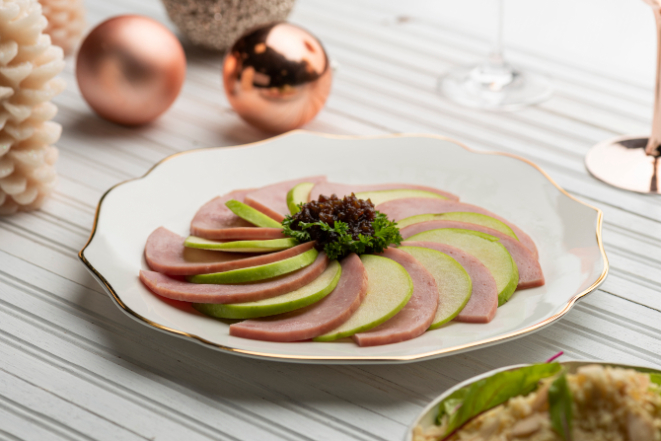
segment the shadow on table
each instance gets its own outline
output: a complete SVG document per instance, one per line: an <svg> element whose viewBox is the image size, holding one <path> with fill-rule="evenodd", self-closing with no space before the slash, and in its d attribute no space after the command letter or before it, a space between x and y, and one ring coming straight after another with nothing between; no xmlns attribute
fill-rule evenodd
<svg viewBox="0 0 661 441"><path fill-rule="evenodd" d="M201 127L197 133L175 133L167 129L169 119L175 117L166 113L153 122L140 126L125 126L108 121L91 112L76 112L69 120L60 122L63 126L63 133L58 145L77 144L88 142L102 142L105 148L121 148L134 146L138 148L149 146L158 148L167 154L171 154L181 151L197 148L240 145L265 140L275 135L249 126L239 118L233 110L219 107L218 125L211 127Z"/></svg>
<svg viewBox="0 0 661 441"><path fill-rule="evenodd" d="M219 75L220 76L221 69L225 54L223 51L217 51L194 45L188 40L184 38L180 39L186 56L187 67L189 68L194 65L199 65L217 67Z"/></svg>
<svg viewBox="0 0 661 441"><path fill-rule="evenodd" d="M283 425L295 414L315 425L322 421L335 421L334 426L347 426L353 431L375 430L377 435L386 439L400 439L406 427L429 401L458 382L497 367L549 358L553 351L536 345L520 345L524 339L498 346L451 357L409 364L389 365L303 365L251 359L213 350L196 343L159 332L139 324L120 313L115 306L109 304L108 314L121 325L122 330L107 331L104 340L111 354L109 360L124 366L142 387L138 392L166 405L174 394L180 394L185 401L191 400L198 406L230 407L246 413L248 420L257 418ZM281 421L274 415L290 415Z"/></svg>
<svg viewBox="0 0 661 441"><path fill-rule="evenodd" d="M102 139L106 140L111 139L127 139L134 138L141 135L150 129L153 123L135 127L122 125L111 122L100 117L90 109L89 112L76 112L71 116L70 120L60 122L63 126L63 140L67 135L74 136L79 139Z"/></svg>

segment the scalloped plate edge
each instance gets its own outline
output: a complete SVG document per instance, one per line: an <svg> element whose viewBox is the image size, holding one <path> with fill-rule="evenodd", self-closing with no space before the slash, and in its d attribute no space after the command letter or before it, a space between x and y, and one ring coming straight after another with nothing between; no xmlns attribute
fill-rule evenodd
<svg viewBox="0 0 661 441"><path fill-rule="evenodd" d="M425 360L459 353L489 346L521 337L527 334L538 331L558 320L568 313L578 300L596 289L605 279L609 270L609 264L602 240L603 211L572 196L555 182L546 172L533 162L511 153L477 151L456 140L441 135L421 134L398 134L375 136L356 136L334 135L302 130L295 130L268 139L233 147L231 148L245 148L270 142L277 139L299 134L313 135L332 139L353 140L397 138L431 138L451 142L472 153L510 157L523 162L535 168L554 186L567 197L597 212L596 234L597 242L604 265L602 273L588 288L572 297L560 312L536 324L508 334L472 343L414 355L381 357L382 356L295 356L253 351L230 347L214 343L199 336L159 324L139 314L128 307L105 278L85 257L85 251L93 241L97 228L100 212L104 199L117 187L146 177L161 164L178 156L213 149L225 149L229 147L213 147L190 150L173 154L156 163L143 176L124 181L113 186L102 195L96 208L93 227L87 242L78 254L79 258L94 277L108 293L120 309L134 319L158 330L187 339L191 339L211 348L249 357L289 362L308 363L322 362L339 364L402 363Z"/></svg>

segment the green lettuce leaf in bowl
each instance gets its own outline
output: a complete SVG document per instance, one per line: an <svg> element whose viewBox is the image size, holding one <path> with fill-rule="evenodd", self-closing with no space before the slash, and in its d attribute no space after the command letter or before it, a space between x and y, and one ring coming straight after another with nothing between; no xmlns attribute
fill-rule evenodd
<svg viewBox="0 0 661 441"><path fill-rule="evenodd" d="M541 380L558 374L562 369L560 363L543 363L524 367L514 370L500 372L490 377L482 379L456 391L440 403L437 422L440 426L443 418L447 417L447 427L443 436L446 438L476 416L505 402L513 397L527 394L535 390Z"/></svg>

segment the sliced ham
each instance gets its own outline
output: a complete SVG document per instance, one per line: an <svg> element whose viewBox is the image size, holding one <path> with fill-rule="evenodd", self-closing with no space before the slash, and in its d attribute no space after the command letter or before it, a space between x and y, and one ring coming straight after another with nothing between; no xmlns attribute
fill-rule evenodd
<svg viewBox="0 0 661 441"><path fill-rule="evenodd" d="M184 246L185 239L163 227L159 227L148 237L145 249L145 258L150 269L161 273L173 275L192 275L219 272L266 264L293 257L314 247L314 242L308 242L282 251L265 254L240 254L189 248Z"/></svg>
<svg viewBox="0 0 661 441"><path fill-rule="evenodd" d="M216 197L202 206L195 215L191 223L190 231L192 235L212 240L263 240L283 238L282 230L278 228L259 228L237 216L224 204L233 198L243 203L246 195L256 190L253 189L247 190L236 190L222 196Z"/></svg>
<svg viewBox="0 0 661 441"><path fill-rule="evenodd" d="M439 302L439 294L437 285L431 273L412 256L406 252L391 248L380 254L395 261L402 265L412 278L414 290L410 299L404 308L393 317L384 323L366 332L356 334L351 337L359 346L373 346L394 343L411 339L423 334L430 326L434 318Z"/></svg>
<svg viewBox="0 0 661 441"><path fill-rule="evenodd" d="M327 182L321 182L313 187L309 199L310 201L318 199L321 194L328 197L334 194L340 198L355 193L369 191L404 189L414 189L427 191L439 194L451 200L459 200L458 196L432 187L410 184L393 183L379 184L355 184L351 185Z"/></svg>
<svg viewBox="0 0 661 441"><path fill-rule="evenodd" d="M404 240L416 234L426 231L444 228L456 228L476 231L488 234L496 237L500 239L500 243L508 250L517 266L519 273L519 278L518 289L523 289L541 286L545 284L543 273L540 264L530 250L517 240L499 231L483 226L465 222L445 220L436 220L417 223L399 230Z"/></svg>
<svg viewBox="0 0 661 441"><path fill-rule="evenodd" d="M499 220L507 225L515 232L521 243L531 251L536 259L538 259L538 254L537 249L532 239L528 235L515 225L499 216L481 207L456 201L431 198L405 198L386 202L377 206L376 209L382 213L386 214L390 220L401 220L408 217L421 214L437 214L451 212L472 212L487 215Z"/></svg>
<svg viewBox="0 0 661 441"><path fill-rule="evenodd" d="M183 281L152 271L140 270L140 280L154 293L171 299L195 303L217 303L221 304L249 302L274 297L298 289L316 279L327 267L328 260L324 252L319 254L315 261L305 268L290 274L258 283L235 285L198 284Z"/></svg>
<svg viewBox="0 0 661 441"><path fill-rule="evenodd" d="M367 273L359 257L355 254L351 254L341 261L342 271L340 279L335 289L321 301L307 307L284 314L267 318L247 320L230 326L230 335L246 338L261 340L285 342L307 340L331 331L346 321L359 307L367 291L368 284Z"/></svg>
<svg viewBox="0 0 661 441"><path fill-rule="evenodd" d="M475 323L487 323L491 321L495 315L498 305L498 291L496 283L493 277L487 268L476 258L460 249L444 244L421 241L410 241L401 243L404 246L415 246L433 249L449 255L462 265L469 275L472 283L472 290L470 299L462 311L453 319L456 321Z"/></svg>
<svg viewBox="0 0 661 441"><path fill-rule="evenodd" d="M304 182L319 183L326 180L326 176L312 176L273 184L245 193L245 203L258 210L281 223L285 216L290 213L286 200L288 192L296 185Z"/></svg>

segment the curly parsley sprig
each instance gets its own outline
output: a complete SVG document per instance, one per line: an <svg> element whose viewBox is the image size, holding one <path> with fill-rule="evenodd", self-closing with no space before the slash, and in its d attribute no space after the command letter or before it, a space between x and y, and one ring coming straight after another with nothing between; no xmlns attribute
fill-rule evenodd
<svg viewBox="0 0 661 441"><path fill-rule="evenodd" d="M391 244L399 245L403 239L395 222L388 220L385 214L376 211L372 226L374 231L372 235L359 234L355 239L349 232L349 225L343 221L335 220L332 226L323 221L311 222L301 222L288 215L282 223L284 234L301 242L313 241L310 228L318 228L316 236L323 236L323 250L330 259L339 259L351 253L361 254L382 252Z"/></svg>

